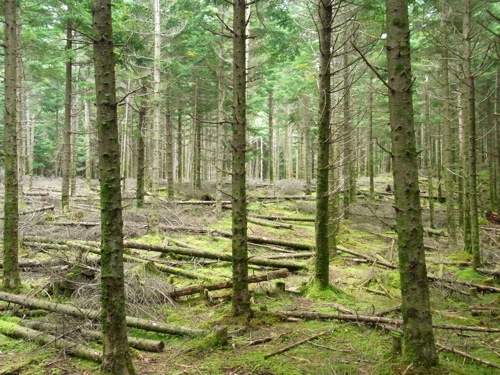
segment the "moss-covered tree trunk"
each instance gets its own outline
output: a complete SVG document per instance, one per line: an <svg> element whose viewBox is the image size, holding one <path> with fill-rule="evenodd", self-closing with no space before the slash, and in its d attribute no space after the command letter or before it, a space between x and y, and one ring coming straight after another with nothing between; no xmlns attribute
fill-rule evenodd
<svg viewBox="0 0 500 375"><path fill-rule="evenodd" d="M139 109L139 115L136 134L137 140L136 182L136 198L135 203L137 208L141 208L144 206L145 184L145 144L144 137L145 121L147 110L145 103L145 97L147 93L146 86L143 86L142 93L143 98L140 100Z"/></svg>
<svg viewBox="0 0 500 375"><path fill-rule="evenodd" d="M394 191L396 215L396 224L401 284L403 327L404 359L416 367L428 368L437 364L438 360L435 347L429 298L429 290L425 259L418 176L418 165L413 117L411 60L410 53L410 38L407 0L386 0L387 20L387 60L389 92L389 102L393 164Z"/></svg>
<svg viewBox="0 0 500 375"><path fill-rule="evenodd" d="M123 258L123 227L120 182L120 150L118 134L117 107L115 83L115 75L112 30L111 0L92 0L92 9L94 41L93 43L96 93L98 142L100 180L101 230L101 317L104 353L103 364L103 371L115 375L128 375L135 374L128 347L125 308L125 300Z"/></svg>
<svg viewBox="0 0 500 375"><path fill-rule="evenodd" d="M430 121L430 107L431 105L429 95L429 79L427 76L424 87L424 122L422 125L423 130L422 135L422 142L423 148L428 150L427 151L424 156L424 165L427 176L427 191L429 198L429 214L430 228L435 228L435 216L434 193L433 170L432 166L433 146L433 140ZM440 167L438 163L438 170Z"/></svg>
<svg viewBox="0 0 500 375"><path fill-rule="evenodd" d="M72 45L73 31L71 23L70 21L67 26L66 37L66 43L65 50L68 55L66 62L65 85L64 118L64 123L61 168L62 175L61 198L61 207L63 211L69 210L70 184L71 151L71 139L72 111L72 96L73 92L72 71L73 63L71 55L72 51Z"/></svg>
<svg viewBox="0 0 500 375"><path fill-rule="evenodd" d="M183 154L184 150L183 143L183 137L182 114L182 110L179 105L177 112L177 181L180 185L183 181Z"/></svg>
<svg viewBox="0 0 500 375"><path fill-rule="evenodd" d="M477 169L476 136L475 95L475 82L471 67L472 57L471 41L472 37L471 18L471 4L470 0L464 0L464 6L463 27L464 53L463 70L465 75L464 80L464 88L466 99L466 115L464 118L468 132L468 139L465 140L469 151L469 156L467 160L468 166L466 178L468 189L466 193L469 197L470 227L470 245L469 250L473 257L473 265L474 269L481 266L479 231L478 197L477 194Z"/></svg>
<svg viewBox="0 0 500 375"><path fill-rule="evenodd" d="M197 77L195 86L193 104L194 107L193 112L193 155L192 176L193 190L195 191L201 189L201 155L202 149L201 142L202 138L201 133L202 131L201 126L201 122L199 118L199 77Z"/></svg>
<svg viewBox="0 0 500 375"><path fill-rule="evenodd" d="M319 25L319 45L320 55L319 78L319 107L318 140L316 203L316 219L315 223L316 233L316 250L315 273L315 281L321 289L329 287L329 245L328 234L329 168L331 101L331 59L333 7L331 0L319 0L318 4L319 16L320 20Z"/></svg>
<svg viewBox="0 0 500 375"><path fill-rule="evenodd" d="M246 172L245 165L246 143L246 36L246 0L234 0L233 5L233 104L232 177L232 228L233 284L233 315L238 316L251 314L248 283L247 223L246 188Z"/></svg>
<svg viewBox="0 0 500 375"><path fill-rule="evenodd" d="M370 88L368 94L368 103L369 121L369 125L367 138L368 148L368 159L367 164L369 179L369 194L371 199L375 198L374 197L374 165L373 128L373 109L374 111L373 102L373 76L370 77Z"/></svg>
<svg viewBox="0 0 500 375"><path fill-rule="evenodd" d="M3 5L4 9L4 21L5 25L4 34L4 127L3 153L5 171L4 176L5 185L4 202L3 256L3 265L2 288L8 291L19 292L21 285L18 258L19 217L18 206L18 193L19 189L18 182L17 143L17 117L16 102L18 86L17 62L16 55L19 43L18 34L18 2L14 0L5 0Z"/></svg>

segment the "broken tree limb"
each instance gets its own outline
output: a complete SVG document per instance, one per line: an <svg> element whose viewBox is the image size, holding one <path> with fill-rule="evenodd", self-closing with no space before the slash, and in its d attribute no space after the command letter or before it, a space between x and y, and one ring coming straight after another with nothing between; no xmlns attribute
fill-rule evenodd
<svg viewBox="0 0 500 375"><path fill-rule="evenodd" d="M93 227L100 226L100 223L96 222L50 222L50 225L61 226L72 226L89 227Z"/></svg>
<svg viewBox="0 0 500 375"><path fill-rule="evenodd" d="M64 260L60 259L46 259L42 260L28 259L21 259L19 262L19 267L22 269L32 268L51 267L63 265L68 264L68 262ZM0 263L0 269L4 268L3 267L3 263Z"/></svg>
<svg viewBox="0 0 500 375"><path fill-rule="evenodd" d="M186 287L174 289L166 293L171 297L177 297L201 293L205 290L212 291L216 290L232 288L232 281L227 281L214 284L204 285L197 285ZM288 277L290 272L286 269L282 269L277 271L259 275L249 276L248 283L257 283L259 282Z"/></svg>
<svg viewBox="0 0 500 375"><path fill-rule="evenodd" d="M95 320L99 319L100 313L99 311L76 307L71 305L52 302L4 292L0 291L0 300L18 304L32 308L41 309L66 314L73 316ZM126 319L127 326L151 331L161 333L177 335L196 336L203 336L209 333L209 331L182 326L172 325L160 322L155 322L139 318L127 316Z"/></svg>
<svg viewBox="0 0 500 375"><path fill-rule="evenodd" d="M144 259L140 257L132 256L124 253L123 258L127 261L131 261L143 264L151 264L159 270L167 273L185 277L192 279L202 279L214 281L214 278L194 272L156 262L153 260ZM84 249L89 252L100 255L100 249L90 246L82 244L78 244L78 242L69 241L67 245L73 245L78 246L82 249Z"/></svg>
<svg viewBox="0 0 500 375"><path fill-rule="evenodd" d="M277 229L292 229L292 225L290 224L283 224L259 218L252 217L248 217L247 220L248 222L253 223L258 225L271 227Z"/></svg>
<svg viewBox="0 0 500 375"><path fill-rule="evenodd" d="M23 326L40 331L47 331L52 332L59 337L60 336L65 336L69 333L77 332L83 336L99 342L102 342L102 333L98 331L86 329L78 328L69 332L61 332L60 326L56 324L42 321L23 320L19 323ZM153 352L161 352L164 348L164 342L159 340L154 340L139 338L129 336L127 338L129 346L139 350Z"/></svg>
<svg viewBox="0 0 500 375"><path fill-rule="evenodd" d="M102 356L100 352L80 344L45 333L18 325L14 323L0 320L0 333L12 337L17 338L28 339L37 342L49 345L54 345L57 349L62 349L75 356L85 359L100 363L102 360Z"/></svg>
<svg viewBox="0 0 500 375"><path fill-rule="evenodd" d="M446 283L456 284L466 286L470 288L474 288L478 291L500 293L500 288L495 287L486 285L483 285L465 282L457 280L450 280L433 276L428 276L429 280L434 281Z"/></svg>
<svg viewBox="0 0 500 375"><path fill-rule="evenodd" d="M402 326L403 322L401 319L393 319L376 316L341 314L330 314L314 312L281 311L276 311L277 314L282 316L313 320L336 320L360 322L379 324L389 324L397 326ZM433 324L433 327L437 329L484 332L487 333L496 333L500 332L500 328L477 327L473 326L465 326L449 324Z"/></svg>
<svg viewBox="0 0 500 375"><path fill-rule="evenodd" d="M315 222L315 218L297 217L278 216L270 215L272 216L264 215L253 215L257 218L269 220L282 221L303 222Z"/></svg>
<svg viewBox="0 0 500 375"><path fill-rule="evenodd" d="M444 345L439 343L436 343L436 345L439 349L451 352L452 353L457 354L464 357L476 362L479 363L486 365L486 366L500 369L500 366L496 364L490 362L473 356L465 352Z"/></svg>
<svg viewBox="0 0 500 375"><path fill-rule="evenodd" d="M305 258L309 258L315 256L315 252L303 252L299 253L289 253L278 255L265 256L265 259L288 259Z"/></svg>
<svg viewBox="0 0 500 375"><path fill-rule="evenodd" d="M124 241L124 247L134 249L141 250L154 251L162 253L173 253L177 254L204 258L232 262L232 256L228 254L209 251L199 249L165 246L128 241ZM296 270L305 269L306 265L294 262L281 261L257 257L251 257L247 260L249 264L279 268L286 268L290 270Z"/></svg>
<svg viewBox="0 0 500 375"><path fill-rule="evenodd" d="M248 236L248 241L253 243L262 244L268 244L275 245L292 248L298 250L314 250L315 245L311 243L302 243L290 241L260 237L252 236ZM217 235L228 238L232 238L232 233L220 230L211 230L202 228L198 228L178 226L163 226L162 229L168 230L188 232L195 233Z"/></svg>
<svg viewBox="0 0 500 375"><path fill-rule="evenodd" d="M52 210L54 210L55 206L53 205L51 206L47 206L31 210L23 211L19 212L19 215L26 215L34 213L47 211ZM1 220L4 220L4 216L0 217Z"/></svg>
<svg viewBox="0 0 500 375"><path fill-rule="evenodd" d="M264 201L268 200L275 201L296 200L314 200L315 198L310 195L299 195L295 196L252 196L248 197L248 200L253 200Z"/></svg>
<svg viewBox="0 0 500 375"><path fill-rule="evenodd" d="M395 265L378 259L374 257L351 250L339 245L336 246L337 250L365 259L366 259L370 261L385 267L393 269L397 269L399 268Z"/></svg>
<svg viewBox="0 0 500 375"><path fill-rule="evenodd" d="M296 342L283 348L271 353L264 356L264 359L267 359L271 357L285 352L298 346L302 344L320 337L328 332L325 331L320 333Z"/></svg>

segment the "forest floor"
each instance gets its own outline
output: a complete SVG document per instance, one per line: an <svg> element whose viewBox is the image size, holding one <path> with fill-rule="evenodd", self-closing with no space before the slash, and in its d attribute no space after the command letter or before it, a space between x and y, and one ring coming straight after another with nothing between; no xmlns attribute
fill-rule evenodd
<svg viewBox="0 0 500 375"><path fill-rule="evenodd" d="M377 199L369 200L362 193L350 208L349 219L343 218L338 239L339 251L331 253L330 277L333 289L321 292L309 287L315 264L307 249L297 250L274 244L249 244L249 257L266 258L282 256L281 260L304 268L282 279L251 284L253 318L242 320L231 317L230 288L173 298L171 291L187 286L231 279L230 262L133 249L127 251L128 256L144 259L146 263L126 261L127 315L210 331L227 328L230 340L224 346L211 335L204 337L159 334L131 328L130 336L164 341L164 351L154 353L132 349L137 374L277 374L411 374L413 368L401 365L398 353L397 321L400 317L400 298L395 239L393 197L384 190L391 181L387 175L376 179ZM98 190L87 191L80 180L69 212L63 214L60 209L60 180L38 178L23 199L20 229L23 240L19 256L22 265L23 294L40 299L67 303L80 308L99 309L99 257L84 251L77 244L93 247L99 240ZM439 344L440 366L434 374L500 374L500 284L499 279L472 271L471 256L459 249L449 249L444 231L444 206L436 201L436 232L425 237L432 306L436 340ZM212 205L172 204L162 197L161 218L161 236L148 235L148 204L142 209L133 208L133 181L127 180L124 196L124 230L127 241L231 254L231 240L220 235L222 231L231 231L231 214L227 208L218 218ZM69 352L0 333L0 375L73 374L99 374L99 364L71 356ZM314 220L315 202L309 199L280 199L276 197L301 195L301 181L281 181L272 187L254 183L249 185L249 215L277 216ZM95 322L37 309L32 310L0 301L0 320L22 324L28 320L57 323L57 338L66 337L100 352L100 345L80 335L80 327L99 329ZM272 221L292 226L284 229L265 226L260 223L249 222L248 235L256 238L281 240L313 246L314 238L314 223L310 221ZM500 227L483 221L481 233L483 258L488 268L498 270L500 262ZM209 185L196 194L186 185L177 187L177 199L198 199L215 188ZM192 273L192 279L164 272L155 265L166 265ZM270 274L277 269L251 264L249 275ZM424 199L424 226L429 227L428 199ZM359 180L359 193L368 191L367 181ZM384 322L374 323L375 317L386 318ZM33 260L39 261L36 267L27 263ZM485 331L474 331L475 326Z"/></svg>

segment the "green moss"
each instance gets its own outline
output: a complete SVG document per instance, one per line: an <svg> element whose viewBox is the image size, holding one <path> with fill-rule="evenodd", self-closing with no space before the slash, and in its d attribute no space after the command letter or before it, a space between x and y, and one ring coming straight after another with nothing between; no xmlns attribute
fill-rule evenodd
<svg viewBox="0 0 500 375"><path fill-rule="evenodd" d="M457 273L457 278L460 280L467 282L482 282L483 278L483 276L472 269L464 269L466 270L462 270Z"/></svg>
<svg viewBox="0 0 500 375"><path fill-rule="evenodd" d="M451 254L447 257L448 260L466 262L471 262L473 258L471 254L467 252L463 251L459 251Z"/></svg>
<svg viewBox="0 0 500 375"><path fill-rule="evenodd" d="M314 301L337 301L345 297L346 293L341 289L331 285L324 289L320 287L319 283L313 281L303 287L303 292L306 297Z"/></svg>

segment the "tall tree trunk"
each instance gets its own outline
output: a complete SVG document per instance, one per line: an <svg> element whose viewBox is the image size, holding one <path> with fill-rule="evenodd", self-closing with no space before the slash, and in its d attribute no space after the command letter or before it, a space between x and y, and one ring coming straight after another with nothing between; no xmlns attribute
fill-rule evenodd
<svg viewBox="0 0 500 375"><path fill-rule="evenodd" d="M63 139L62 160L61 167L62 171L61 204L63 211L69 210L70 184L71 147L72 98L72 89L73 85L72 80L72 68L73 64L71 56L73 32L71 22L69 22L67 26L66 39L67 37L65 50L68 55L66 62L65 91L65 100L64 104L65 108L64 122Z"/></svg>
<svg viewBox="0 0 500 375"><path fill-rule="evenodd" d="M196 80L194 96L193 124L193 135L194 133L193 142L193 177L192 181L193 185L193 190L201 190L201 138L201 122L199 118L198 108L199 104L199 79L197 76Z"/></svg>
<svg viewBox="0 0 500 375"><path fill-rule="evenodd" d="M430 110L429 87L429 79L427 76L426 78L424 90L425 90L424 97L424 106L425 110L424 115L424 123L422 124L423 132L423 136L422 141L424 149L428 149L424 160L424 166L427 176L427 187L429 199L429 213L430 227L434 229L435 227L435 216L434 193L433 175L432 160L433 139L431 130L430 119Z"/></svg>
<svg viewBox="0 0 500 375"><path fill-rule="evenodd" d="M182 111L179 106L177 113L177 181L180 185L183 181L183 138L182 115Z"/></svg>
<svg viewBox="0 0 500 375"><path fill-rule="evenodd" d="M18 21L18 2L14 0L5 0L3 5L5 26L4 33L4 47L5 53L4 64L4 158L5 175L4 214L3 245L3 265L2 288L8 291L19 292L21 288L20 272L18 260L19 238L19 222L18 201L19 197L17 151L17 126L18 120L16 106L18 86L17 61L16 55L19 46Z"/></svg>
<svg viewBox="0 0 500 375"><path fill-rule="evenodd" d="M92 0L93 31L95 39L93 44L96 91L97 121L99 157L101 210L101 317L103 340L103 368L106 372L116 375L130 375L135 374L128 346L125 307L124 272L123 267L123 227L120 176L120 150L118 134L118 127L112 28L111 0Z"/></svg>
<svg viewBox="0 0 500 375"><path fill-rule="evenodd" d="M496 213L500 215L500 120L499 122L500 114L500 110L499 106L500 98L500 68L497 67L496 76L495 104L494 116L494 120L496 131L495 139L496 141L495 153L496 167L496 185L495 187L496 203L492 206L496 208Z"/></svg>
<svg viewBox="0 0 500 375"><path fill-rule="evenodd" d="M468 163L468 174L466 178L468 181L468 186L470 217L470 251L473 256L473 268L475 269L481 266L480 246L479 237L479 225L478 202L477 192L476 137L475 95L475 84L471 66L472 59L471 40L472 36L471 19L471 4L470 0L465 0L464 3L465 8L463 22L464 54L464 64L463 68L465 76L464 86L466 97L466 106L467 110L465 119L468 130L468 141L469 154Z"/></svg>
<svg viewBox="0 0 500 375"><path fill-rule="evenodd" d="M166 108L165 120L166 130L166 166L167 188L167 195L168 199L174 199L174 161L173 157L174 153L173 147L174 147L173 133L174 133L172 118L171 109L169 99L167 99ZM168 98L168 91L167 96Z"/></svg>
<svg viewBox="0 0 500 375"><path fill-rule="evenodd" d="M453 144L454 146L450 106L451 102L449 75L449 54L448 47L449 39L448 26L450 11L447 1L441 1L441 32L443 39L443 45L441 51L442 56L441 61L441 78L443 94L443 120L444 132L443 136L444 152L443 156L445 193L446 203L446 211L447 227L449 236L448 245L451 248L455 248L457 244L457 234L455 214L454 180L453 161Z"/></svg>
<svg viewBox="0 0 500 375"><path fill-rule="evenodd" d="M159 0L153 0L154 16L154 39L153 62L153 118L152 141L152 160L151 191L152 197L151 202L150 225L149 231L153 234L157 234L159 230L160 213L159 212L159 185L161 162L160 137L161 112L160 91L161 86L160 77L161 47L160 5Z"/></svg>
<svg viewBox="0 0 500 375"><path fill-rule="evenodd" d="M275 161L276 156L274 150L275 150L274 139L274 126L273 122L274 118L273 116L274 106L273 90L271 88L268 93L268 139L269 159L268 164L269 162L269 181L274 184L276 177L276 171L274 167Z"/></svg>
<svg viewBox="0 0 500 375"><path fill-rule="evenodd" d="M233 0L233 105L232 176L232 234L233 278L233 302L232 307L234 316L251 315L250 298L248 287L248 267L246 185L245 155L246 147L246 79L247 75L246 66L246 9L247 5L245 0Z"/></svg>
<svg viewBox="0 0 500 375"><path fill-rule="evenodd" d="M70 165L70 196L73 197L76 193L77 186L76 185L76 180L78 160L78 140L79 124L78 107L80 99L79 90L78 84L75 82L73 90L74 94L72 100L72 112L71 123L70 148L71 152ZM77 79L78 81L78 74Z"/></svg>
<svg viewBox="0 0 500 375"><path fill-rule="evenodd" d="M139 117L137 127L137 141L136 184L136 198L135 203L137 208L141 208L144 206L145 184L145 134L144 136L145 128L145 121L146 117L147 109L145 102L145 97L147 93L147 89L144 84L142 91L142 98L139 105Z"/></svg>
<svg viewBox="0 0 500 375"><path fill-rule="evenodd" d="M370 89L368 94L369 96L368 100L369 112L369 118L368 141L367 139L368 147L368 156L367 154L368 159L367 164L368 162L369 187L369 191L370 197L372 200L374 197L374 153L373 142L374 144L373 135L373 109L374 111L373 104L373 75L370 78Z"/></svg>
<svg viewBox="0 0 500 375"><path fill-rule="evenodd" d="M386 0L387 19L387 58L389 93L389 103L393 160L393 169L396 222L402 302L404 358L416 368L429 368L437 364L438 359L435 347L429 298L429 290L425 259L418 176L418 163L413 119L412 86L408 8L408 0Z"/></svg>
<svg viewBox="0 0 500 375"><path fill-rule="evenodd" d="M218 97L217 112L216 142L215 149L216 177L216 212L217 216L222 216L222 194L223 172L224 165L223 164L223 131L225 112L224 114L225 93L223 75L224 77L224 60L221 58L218 65L217 82ZM222 57L224 50L223 45L224 41L221 37L220 44L220 53ZM223 10L221 6L221 17L223 17Z"/></svg>
<svg viewBox="0 0 500 375"><path fill-rule="evenodd" d="M85 99L84 104L84 110L85 144L85 175L86 187L90 192L91 187L92 169L92 165L91 158L92 160L91 147L91 139L92 129L90 117L90 99Z"/></svg>
<svg viewBox="0 0 500 375"><path fill-rule="evenodd" d="M333 8L331 0L318 0L320 24L319 25L319 45L320 55L319 78L319 112L318 135L317 179L316 218L315 224L316 232L315 238L316 242L315 281L321 289L326 289L329 285L329 256L328 231L329 165L330 141L331 98L331 59Z"/></svg>
<svg viewBox="0 0 500 375"><path fill-rule="evenodd" d="M344 177L343 205L344 217L349 219L350 204L355 198L356 193L355 176L355 156L353 144L353 136L351 98L351 82L348 50L349 46L347 42L350 38L347 35L342 58L343 80L343 136L344 147L343 148L343 179Z"/></svg>

